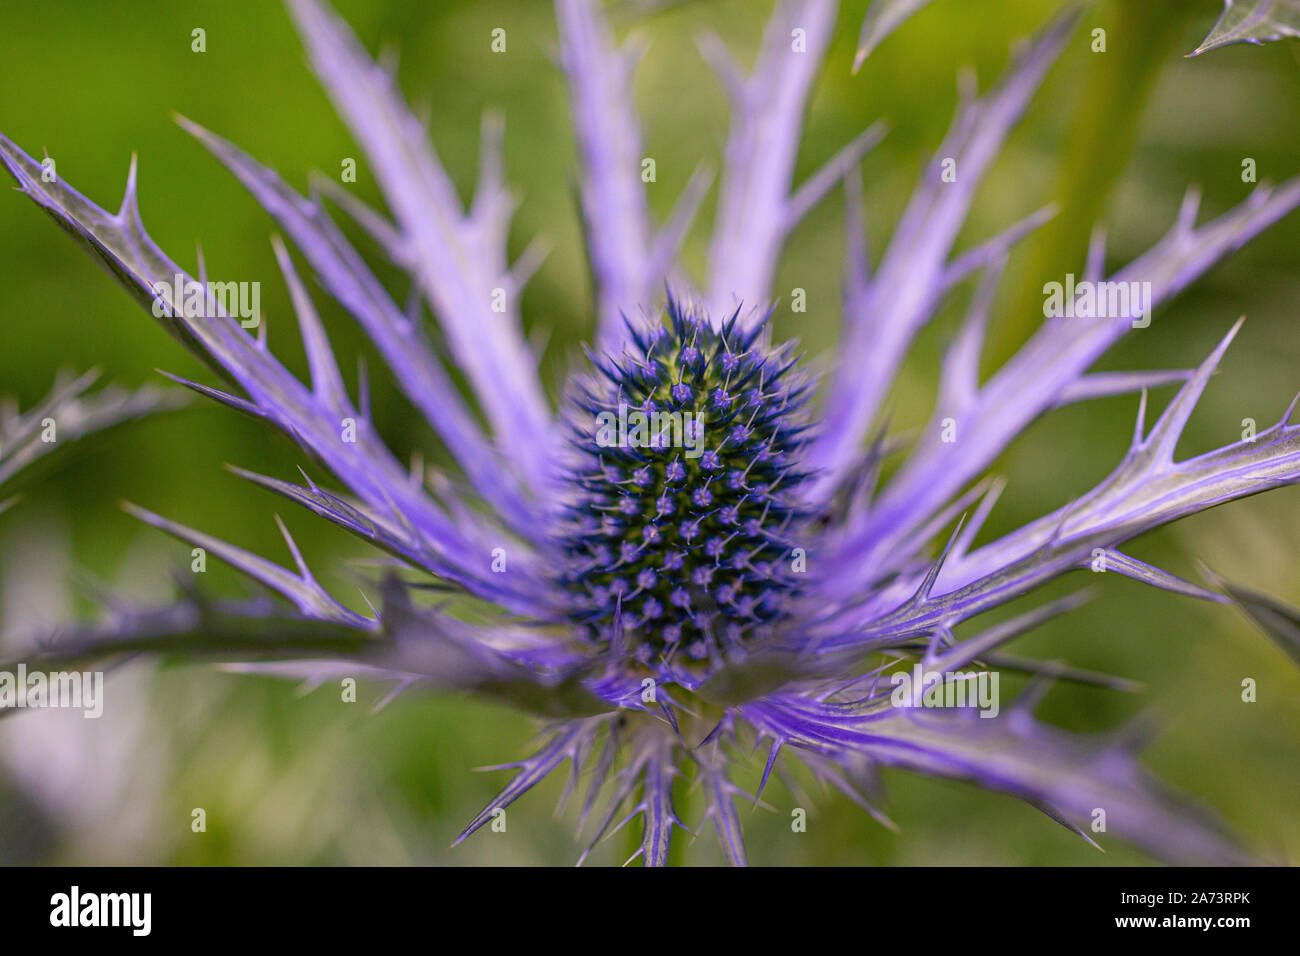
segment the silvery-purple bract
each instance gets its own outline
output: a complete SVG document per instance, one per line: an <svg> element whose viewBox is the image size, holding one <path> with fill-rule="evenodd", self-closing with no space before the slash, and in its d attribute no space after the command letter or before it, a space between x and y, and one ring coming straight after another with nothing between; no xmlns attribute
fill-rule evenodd
<svg viewBox="0 0 1300 956"><path fill-rule="evenodd" d="M548 401L518 315L519 291L538 259L506 260L511 198L502 177L500 122L485 122L478 190L466 210L388 71L373 63L342 21L314 0L288 3L316 71L363 150L392 216L365 207L334 185L329 193L415 281L442 334L435 347L419 311L400 308L331 219L319 194L305 197L218 135L182 120L273 216L315 278L361 325L400 388L436 432L464 479L402 465L371 426L365 396L350 398L294 257L277 239L274 249L298 315L312 380L300 382L234 317L160 316L161 323L241 394L187 381L189 387L286 432L346 490L238 472L386 550L461 599L433 607L409 578L387 577L370 615L348 609L318 585L291 539L292 570L137 507L141 519L222 557L288 600L226 603L193 595L170 607L130 611L63 637L50 656L92 656L142 650L186 653L319 680L364 675L405 688L472 689L547 717L546 740L462 835L463 839L566 761L587 783L581 812L590 846L628 820L641 819L644 862L663 864L678 820L671 795L678 776L695 781L727 858L745 862L737 804L758 799L770 774L792 759L875 814L877 768L898 767L971 782L1018 796L1086 837L1073 821L1104 808L1109 827L1160 857L1196 863L1250 859L1209 817L1167 794L1138 768L1130 735L1082 739L1039 724L1023 700L998 714L891 706L889 673L901 662L936 672L1018 668L1048 678L1083 678L1070 670L1000 657L1003 644L1079 603L1067 597L958 638L958 626L1069 571L1093 564L1167 590L1211 600L1224 598L1117 551L1129 539L1188 514L1300 479L1300 429L1283 418L1252 440L1175 462L1177 439L1237 327L1195 371L1090 374L1100 356L1131 329L1134 316L1047 320L1009 361L983 382L977 373L990 303L1009 248L1051 213L1037 214L958 256L952 250L982 176L1072 30L1073 14L1050 24L989 93L966 99L872 272L863 249L857 164L883 133L871 127L798 188L791 183L806 101L835 27L836 0L786 0L777 6L752 72L744 72L715 38L701 43L732 99L707 275L697 289L677 264L677 251L710 181L698 173L666 225L653 227L639 173L642 151L631 95L636 50L618 49L594 0L556 0L560 62L567 78L580 157L580 198L597 297L596 347L559 404ZM1141 395L1131 447L1109 478L1078 500L990 543L972 546L1003 485L983 472L1032 421L1067 403L1128 392ZM763 324L782 245L795 223L842 181L851 223L842 339L820 393ZM138 217L134 164L120 212L106 213L1 137L0 157L23 191L90 251L146 309L182 269L149 239ZM1101 243L1094 243L1082 279L1148 283L1158 305L1300 202L1300 181L1289 181L1200 226L1193 194L1164 240L1108 278ZM878 465L897 444L878 430L882 403L913 341L957 284L976 278L975 304L945 358L934 416L891 478L876 489ZM591 420L618 407L696 414L705 426L698 459L678 445L598 445ZM766 770L744 790L733 777L732 754L765 740ZM1180 384L1164 411L1147 419L1147 388ZM666 282L673 291L665 319L653 314ZM463 376L476 408L454 386L449 363ZM942 160L955 159L961 176L944 182Z"/></svg>

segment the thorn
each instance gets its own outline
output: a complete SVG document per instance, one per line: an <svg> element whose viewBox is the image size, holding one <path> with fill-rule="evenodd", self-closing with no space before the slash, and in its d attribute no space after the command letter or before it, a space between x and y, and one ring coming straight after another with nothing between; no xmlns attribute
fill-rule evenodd
<svg viewBox="0 0 1300 956"><path fill-rule="evenodd" d="M1140 395L1139 407L1136 419L1132 444L1132 448L1136 449L1142 446L1145 435L1145 420L1148 397L1148 392L1146 388L1142 388Z"/></svg>
<svg viewBox="0 0 1300 956"><path fill-rule="evenodd" d="M314 579L297 545L280 516L276 514L274 519L286 543L304 581L313 582Z"/></svg>

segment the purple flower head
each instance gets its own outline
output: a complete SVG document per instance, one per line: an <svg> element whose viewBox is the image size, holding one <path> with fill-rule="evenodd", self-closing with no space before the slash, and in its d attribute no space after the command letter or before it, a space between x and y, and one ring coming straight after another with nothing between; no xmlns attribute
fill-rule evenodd
<svg viewBox="0 0 1300 956"><path fill-rule="evenodd" d="M464 839L566 761L592 778L587 808L606 800L591 846L623 819L641 819L644 862L663 864L679 821L671 799L676 776L692 776L728 860L745 862L738 799L757 800L777 766L792 760L877 814L871 782L881 766L970 781L1020 797L1068 825L1104 806L1116 831L1158 855L1197 863L1241 860L1244 852L1143 775L1126 739L1080 739L1038 723L1019 702L992 712L896 705L895 664L941 673L994 665L1004 644L1080 603L1068 596L982 628L965 623L1076 568L1102 568L1181 595L1223 599L1118 550L1137 534L1215 505L1300 480L1300 429L1285 416L1254 439L1175 462L1177 440L1233 333L1194 371L1090 374L1091 365L1148 314L1048 320L1009 361L982 382L978 373L991 302L1010 247L1047 218L1041 212L958 255L953 252L977 185L1072 30L1073 15L1050 23L991 91L963 103L873 271L863 250L857 164L883 133L872 126L799 187L792 182L806 101L835 29L835 0L780 1L748 75L716 40L701 44L732 97L732 112L705 279L697 290L676 259L709 177L695 176L666 225L655 230L638 173L642 142L632 106L630 65L594 0L556 0L560 58L572 100L582 213L596 286L596 343L556 408L547 398L522 326L518 293L536 261L505 256L511 200L502 178L500 122L484 123L481 181L467 209L387 72L375 66L345 24L317 0L288 0L313 66L373 168L388 214L331 195L410 277L440 326L435 340L395 301L335 223L320 195L302 196L242 150L187 120L181 123L252 192L298 251L274 243L305 345L311 380L297 379L237 317L153 310L157 285L187 274L148 237L137 211L134 166L120 212L107 213L0 136L0 158L21 189L95 256L140 304L224 381L182 384L283 431L331 476L303 483L237 469L237 474L356 534L476 608L471 625L396 576L381 580L371 614L353 612L323 588L286 532L293 569L134 506L141 520L225 559L284 599L209 606L197 595L65 635L51 658L185 647L309 677L355 672L402 687L470 691L507 701L549 721L546 739L460 837ZM1000 538L974 545L1002 487L983 473L1031 422L1072 401L1140 392L1133 442L1112 474L1087 495ZM823 381L813 379L793 343L775 343L767 321L775 269L789 230L842 181L851 224L842 339ZM345 386L300 266L361 325L407 400L428 420L464 481L402 466ZM1089 255L1084 280L1147 283L1155 307L1300 202L1300 181L1290 180L1200 227L1190 198L1168 237L1108 278L1100 244ZM933 419L879 490L881 406L914 340L966 279L977 286L973 306L946 353ZM766 742L766 768L742 790L731 758L756 740ZM1148 388L1180 386L1161 414L1148 416ZM592 420L620 417L609 441L593 439ZM1069 672L1017 659L1016 668L1049 677ZM947 158L962 170L955 182L941 175Z"/></svg>

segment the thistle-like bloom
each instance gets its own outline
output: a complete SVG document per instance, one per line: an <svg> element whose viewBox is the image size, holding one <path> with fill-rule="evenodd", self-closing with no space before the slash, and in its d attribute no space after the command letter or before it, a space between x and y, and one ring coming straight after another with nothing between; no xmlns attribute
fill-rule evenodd
<svg viewBox="0 0 1300 956"><path fill-rule="evenodd" d="M966 622L1074 569L1091 567L1206 600L1223 597L1119 552L1124 541L1188 514L1300 479L1300 428L1283 419L1251 440L1175 462L1174 445L1233 333L1195 371L1089 374L1100 355L1150 315L1136 306L1101 319L1051 318L987 381L976 374L991 301L1008 249L1048 215L1042 212L958 256L952 250L979 181L1071 31L1072 15L1048 25L991 92L966 98L873 272L863 249L857 164L881 133L871 127L798 189L791 186L805 103L835 27L835 0L789 0L778 5L752 73L743 72L714 38L701 43L733 100L707 275L697 289L675 259L710 177L697 175L664 228L653 230L638 172L642 153L630 92L634 53L618 49L594 0L556 0L561 63L568 80L580 158L580 199L597 296L596 344L555 407L547 400L521 326L517 295L537 258L509 264L504 251L511 201L501 178L499 123L486 122L478 192L466 211L391 77L318 0L288 2L318 75L365 152L392 219L331 186L330 194L410 276L442 333L434 344L419 308L402 310L332 221L320 196L305 197L219 136L183 121L274 217L323 288L365 329L401 390L436 432L465 479L400 465L345 387L313 303L285 244L274 246L300 322L312 382L300 382L232 314L194 315L165 292L184 271L149 239L137 213L134 165L121 211L109 215L2 138L0 156L22 190L86 247L171 332L243 394L189 381L183 384L286 432L345 489L238 472L386 550L419 576L387 577L368 616L347 608L317 584L288 534L295 571L138 508L141 519L226 559L288 600L230 603L191 596L171 607L130 611L63 637L52 658L149 650L197 655L318 679L365 675L405 688L468 689L505 699L548 719L544 741L461 836L467 837L563 763L588 780L582 816L590 844L639 817L645 863L663 864L675 829L674 780L694 780L727 858L745 862L737 803L759 799L770 774L794 760L874 813L876 769L896 766L1015 794L1068 826L1104 808L1110 827L1158 856L1202 863L1248 859L1205 815L1174 800L1139 770L1130 735L1080 739L1037 723L1026 699L992 713L927 707L921 693L898 701L898 665L951 676L965 668L1029 670L1046 680L1098 678L1001 655L1002 645L1078 603L1066 597L971 633ZM1114 472L1087 495L1002 538L973 546L1002 486L983 472L1029 423L1067 403L1128 392L1142 394L1132 445ZM809 376L793 346L773 344L764 309L784 240L793 225L842 180L850 215L842 342L823 384ZM1292 180L1199 227L1192 195L1169 234L1141 258L1107 278L1099 241L1082 271L1086 282L1147 283L1156 306L1300 202L1300 181ZM881 460L899 446L879 425L882 401L913 341L956 285L978 279L972 311L947 352L933 418L888 482L876 488ZM768 747L765 771L742 790L731 757L758 741ZM1147 424L1147 388L1181 384L1154 424ZM461 598L437 607L420 598L432 585ZM476 410L451 381L449 362L462 373ZM666 282L672 290L662 315L652 309Z"/></svg>

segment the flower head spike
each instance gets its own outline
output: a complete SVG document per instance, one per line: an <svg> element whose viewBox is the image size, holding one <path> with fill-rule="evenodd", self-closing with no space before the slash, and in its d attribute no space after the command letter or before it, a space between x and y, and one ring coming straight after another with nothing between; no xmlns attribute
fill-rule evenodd
<svg viewBox="0 0 1300 956"><path fill-rule="evenodd" d="M401 688L465 689L502 699L548 720L543 742L462 834L463 840L563 764L588 783L580 799L589 847L637 820L644 863L664 864L677 831L696 824L675 803L678 783L692 783L729 862L746 862L737 798L759 802L770 778L795 762L878 817L876 772L892 766L1011 792L1083 836L1075 820L1105 806L1113 829L1161 858L1232 863L1249 857L1208 815L1171 796L1139 769L1133 734L1080 738L1040 724L1031 711L1051 680L1130 688L1130 681L1004 654L1005 644L1081 603L1075 594L981 627L966 622L1091 561L1162 589L1210 600L1220 596L1118 550L1138 533L1233 499L1300 480L1300 429L1285 416L1255 439L1176 462L1172 451L1235 329L1197 370L1088 374L1108 347L1226 254L1300 204L1300 179L1258 191L1239 207L1199 227L1192 199L1167 237L1110 280L1148 285L1151 299L1095 321L1049 320L1012 359L981 384L978 368L996 286L1010 248L1052 213L1047 208L958 256L953 250L980 181L1072 31L1074 13L1051 22L989 93L967 96L874 271L863 252L857 164L881 133L872 126L799 186L793 175L808 94L836 27L835 0L780 1L748 76L713 37L700 42L732 99L706 282L695 290L676 257L710 177L697 173L666 225L655 230L637 171L640 137L631 100L633 53L618 48L595 0L556 0L560 64L567 77L579 150L579 197L596 290L595 345L552 409L523 333L517 294L536 260L507 261L509 197L501 175L499 122L484 123L482 175L466 209L389 73L372 63L345 24L317 0L288 0L313 66L370 162L392 218L346 197L339 203L409 276L443 334L427 336L418 310L402 310L333 220L321 196L302 196L248 154L188 120L181 123L252 192L296 249L274 245L302 330L311 382L300 381L232 315L163 310L160 322L226 380L186 385L284 431L333 481L237 473L361 537L418 575L382 579L369 615L349 610L322 587L287 534L295 571L139 508L143 521L222 556L280 597L231 603L192 593L173 606L125 611L49 646L51 660L150 651L201 656L308 678L359 672ZM1067 403L1126 392L1142 394L1133 444L1112 475L1080 499L988 544L973 545L1003 486L983 472L1029 423ZM795 344L774 342L767 318L775 267L789 230L842 180L850 212L843 340L823 385L809 373ZM0 159L23 191L94 255L146 307L181 268L150 240L134 208L134 177L122 213L106 213L0 136ZM426 417L461 476L401 466L369 419L367 398L349 395L300 269L309 270L366 332L407 400ZM956 287L978 273L975 304L945 358L935 418L880 489L880 460L903 447L880 422L882 401L912 345ZM953 674L966 667L1031 674L1032 689L1008 707L927 709L928 684L899 695L901 667ZM757 779L741 782L732 757L759 741L769 756ZM919 3L880 12L862 55ZM1147 389L1177 384L1177 394L1149 426ZM1084 278L1103 280L1100 245L1094 247ZM949 158L963 170L955 183L940 176ZM458 597L448 605L426 601L430 590Z"/></svg>

